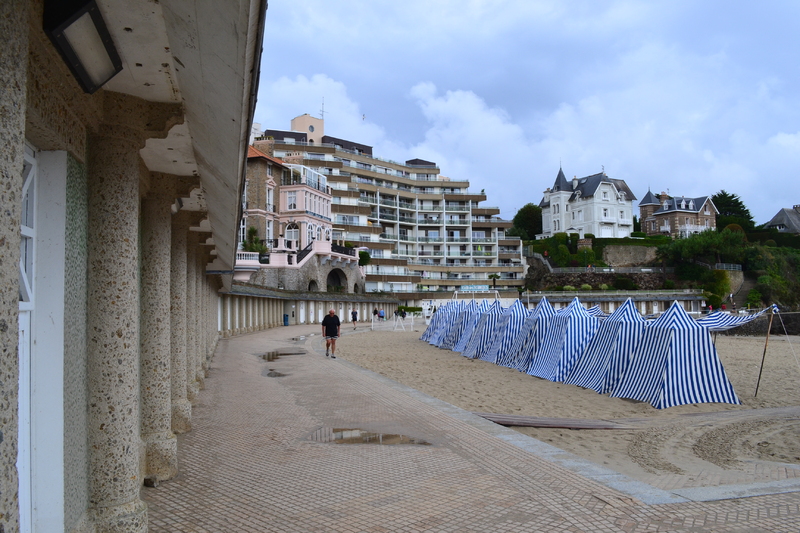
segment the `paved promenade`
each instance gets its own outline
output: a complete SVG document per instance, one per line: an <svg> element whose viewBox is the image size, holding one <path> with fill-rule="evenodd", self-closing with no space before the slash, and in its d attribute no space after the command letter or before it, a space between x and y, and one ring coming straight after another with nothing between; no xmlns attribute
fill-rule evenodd
<svg viewBox="0 0 800 533"><path fill-rule="evenodd" d="M318 325L283 327L221 341L193 414L193 431L179 438L179 476L157 487L142 489L149 508L150 532L354 532L479 531L485 532L712 531L717 532L800 531L800 493L793 482L672 492L631 480L343 361L326 359ZM340 444L335 438L359 436L357 431L374 433L380 443ZM260 356L267 352L291 347L307 353L282 356L269 362ZM342 354L359 337L358 333L345 335L339 342ZM402 439L418 443L388 444Z"/></svg>

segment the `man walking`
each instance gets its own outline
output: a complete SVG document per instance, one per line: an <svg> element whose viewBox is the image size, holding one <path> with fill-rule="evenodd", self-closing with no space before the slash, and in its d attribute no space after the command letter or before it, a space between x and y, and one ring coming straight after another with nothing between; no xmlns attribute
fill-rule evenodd
<svg viewBox="0 0 800 533"><path fill-rule="evenodd" d="M358 316L358 312L354 307L351 311L351 316L353 325L353 329L356 330Z"/></svg>
<svg viewBox="0 0 800 533"><path fill-rule="evenodd" d="M335 359L335 351L336 341L340 334L340 327L341 323L339 318L335 313L334 309L330 309L328 315L323 319L321 324L322 328L322 333L326 340L326 357L330 356L330 357Z"/></svg>

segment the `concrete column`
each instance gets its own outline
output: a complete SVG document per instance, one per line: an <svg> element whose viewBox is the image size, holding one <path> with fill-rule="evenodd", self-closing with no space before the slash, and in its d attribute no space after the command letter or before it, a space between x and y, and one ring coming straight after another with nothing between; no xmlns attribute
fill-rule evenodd
<svg viewBox="0 0 800 533"><path fill-rule="evenodd" d="M195 320L197 304L196 300L197 232L187 231L187 241L186 310L187 337L186 348L186 368L187 398L194 403L201 386L196 379L196 361L197 357L195 337L197 333Z"/></svg>
<svg viewBox="0 0 800 533"><path fill-rule="evenodd" d="M170 286L171 280L171 205L174 200L173 187L166 176L152 175L151 188L142 204L142 211L141 330L141 366L140 370L141 404L141 434L146 446L146 476L158 480L171 479L177 472L177 440L171 430L172 409L171 404L171 320L170 316L171 298Z"/></svg>
<svg viewBox="0 0 800 533"><path fill-rule="evenodd" d="M171 298L170 315L171 337L171 387L172 417L171 430L176 433L184 433L191 430L191 404L187 396L187 312L186 308L187 294L187 242L189 223L189 214L185 212L180 212L173 216L173 226L171 234L172 245L170 291Z"/></svg>
<svg viewBox="0 0 800 533"><path fill-rule="evenodd" d="M204 283L205 275L204 253L198 244L204 240L198 233L196 241L197 243L195 254L195 281L194 285L195 297L194 327L195 333L193 337L195 353L194 364L194 374L200 390L204 389L205 373L203 365L205 359L203 351L202 338L205 333L203 329L202 314L202 287Z"/></svg>
<svg viewBox="0 0 800 533"><path fill-rule="evenodd" d="M141 484L140 468L139 289L138 269L139 177L140 161L138 151L143 146L132 132L121 126L107 127L89 139L88 162L89 196L88 263L88 402L89 500L95 514L97 531L147 531L146 505L138 498Z"/></svg>
<svg viewBox="0 0 800 533"><path fill-rule="evenodd" d="M0 403L0 428L3 437L0 441L0 461L2 468L0 479L0 515L5 531L19 531L19 480L16 465L18 453L18 404L19 360L18 355L19 325L18 321L19 307L20 220L23 159L25 144L26 98L28 55L29 1L25 0L0 1L0 33L3 37L3 45L0 49L0 76L4 87L0 94L0 193L0 203L3 207L0 222L0 312L0 345L2 349L0 360L0 378L3 383L3 397Z"/></svg>

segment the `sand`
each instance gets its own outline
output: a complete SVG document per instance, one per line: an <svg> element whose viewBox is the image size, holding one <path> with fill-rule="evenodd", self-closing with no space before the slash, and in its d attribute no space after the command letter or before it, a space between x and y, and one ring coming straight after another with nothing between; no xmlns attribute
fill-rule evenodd
<svg viewBox="0 0 800 533"><path fill-rule="evenodd" d="M754 394L764 347L764 337L719 336L716 345L720 358L741 401L742 406L723 404L693 404L658 410L643 402L608 397L579 387L551 382L483 361L466 359L456 352L440 349L418 340L423 330L419 326L415 332L363 331L347 334L339 343L337 356L468 411L546 417L620 421L636 429L590 430L519 428L514 429L611 469L653 484L669 479L670 486L698 486L800 477L800 468L785 465L800 465L800 406L800 387L800 337L771 337L757 398Z"/></svg>

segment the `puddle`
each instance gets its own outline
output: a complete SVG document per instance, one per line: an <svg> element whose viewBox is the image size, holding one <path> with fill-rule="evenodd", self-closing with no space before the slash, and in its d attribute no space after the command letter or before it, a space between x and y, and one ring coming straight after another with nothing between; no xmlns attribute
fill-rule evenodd
<svg viewBox="0 0 800 533"><path fill-rule="evenodd" d="M273 369L264 369L266 370L262 371L262 375L266 377L283 377L287 375L277 371Z"/></svg>
<svg viewBox="0 0 800 533"><path fill-rule="evenodd" d="M321 428L312 435L311 439L317 442L321 442L339 444L369 444L392 445L412 444L415 445L430 445L432 444L421 439L399 434L378 433L366 431L360 429L328 428Z"/></svg>

